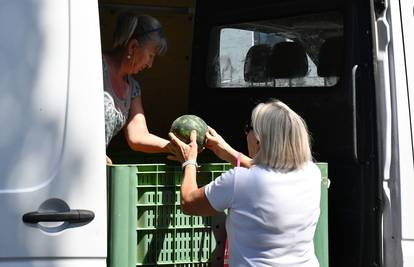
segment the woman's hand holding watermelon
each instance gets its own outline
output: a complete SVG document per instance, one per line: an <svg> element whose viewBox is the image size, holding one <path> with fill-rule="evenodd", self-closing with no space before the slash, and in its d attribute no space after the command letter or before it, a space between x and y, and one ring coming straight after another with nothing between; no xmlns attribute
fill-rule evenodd
<svg viewBox="0 0 414 267"><path fill-rule="evenodd" d="M192 160L196 161L198 152L198 146L196 141L197 139L197 134L195 130L191 131L190 139L190 143L188 144L187 144L183 142L179 139L171 132L170 131L169 136L171 139L171 152L174 154L169 156L168 155L168 159L183 162L190 160Z"/></svg>
<svg viewBox="0 0 414 267"><path fill-rule="evenodd" d="M180 140L174 133L170 132L169 135L170 136L172 145L176 148L175 153L176 158L181 159L183 171L183 175L180 190L180 203L181 211L185 214L190 214L206 216L211 216L217 214L217 212L210 204L206 196L204 187L199 188L196 180L197 176L197 161L196 161L198 152L197 135L197 130L192 130L190 134L190 143L187 144Z"/></svg>
<svg viewBox="0 0 414 267"><path fill-rule="evenodd" d="M234 165L235 166L251 167L251 158L239 152L230 146L213 128L209 127L206 133L206 138L205 147L213 151L217 157Z"/></svg>
<svg viewBox="0 0 414 267"><path fill-rule="evenodd" d="M237 156L238 152L229 145L213 128L209 127L208 126L208 130L206 134L206 142L205 147L206 147L215 153L219 158L228 162L233 162L234 160Z"/></svg>

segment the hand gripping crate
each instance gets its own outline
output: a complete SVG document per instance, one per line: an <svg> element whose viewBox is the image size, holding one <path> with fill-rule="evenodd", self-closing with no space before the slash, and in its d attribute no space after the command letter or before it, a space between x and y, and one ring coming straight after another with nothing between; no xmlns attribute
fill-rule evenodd
<svg viewBox="0 0 414 267"><path fill-rule="evenodd" d="M168 266L187 267L222 266L225 240L225 214L211 217L191 216L184 215L180 208L180 184L183 172L180 167L161 164L139 164L135 165L113 165L108 167L109 201L109 267L157 266ZM202 164L198 170L197 179L199 186L205 185L233 166L226 163L210 163Z"/></svg>

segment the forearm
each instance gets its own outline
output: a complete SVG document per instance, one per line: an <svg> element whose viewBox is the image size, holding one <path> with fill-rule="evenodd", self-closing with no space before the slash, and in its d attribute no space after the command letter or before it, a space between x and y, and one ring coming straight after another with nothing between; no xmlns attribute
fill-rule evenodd
<svg viewBox="0 0 414 267"><path fill-rule="evenodd" d="M240 154L240 166L244 167L249 168L252 166L252 159L249 157L241 153Z"/></svg>
<svg viewBox="0 0 414 267"><path fill-rule="evenodd" d="M222 150L221 151L221 155L219 156L221 159L226 161L230 163L234 166L236 166L238 151L229 146Z"/></svg>
<svg viewBox="0 0 414 267"><path fill-rule="evenodd" d="M237 160L238 156L240 160L240 166L249 168L250 166L251 168L251 163L252 159L251 158L236 150L229 145L226 146L226 147L220 150L217 154L218 157L228 162L234 166L237 166Z"/></svg>
<svg viewBox="0 0 414 267"><path fill-rule="evenodd" d="M138 133L133 136L127 134L127 140L129 145L131 149L135 151L139 151L149 153L164 153L168 152L167 146L169 142L168 140L162 138L150 133L146 132L147 133L142 133L140 134Z"/></svg>
<svg viewBox="0 0 414 267"><path fill-rule="evenodd" d="M178 158L182 158L184 162L183 164L184 172L180 190L181 202L181 209L184 214L198 215L205 216L210 216L216 214L217 212L210 204L203 187L199 188L196 181L197 169L196 163L197 157L196 131L192 130L190 138L191 142L186 144L180 140L172 133L169 134L172 140L172 147L180 149L176 152L181 154Z"/></svg>
<svg viewBox="0 0 414 267"><path fill-rule="evenodd" d="M194 200L194 193L198 188L198 186L196 180L196 166L194 165L187 165L184 170L184 175L181 183L181 187L180 191L181 195L181 206L183 210L183 212L188 213L192 211L195 207L193 206Z"/></svg>
<svg viewBox="0 0 414 267"><path fill-rule="evenodd" d="M168 152L168 147L169 141L157 136L150 133L147 126L143 108L142 105L141 95L133 99L131 103L130 117L128 122L125 128L125 135L128 143L131 149L136 151L140 151L148 153L159 153Z"/></svg>

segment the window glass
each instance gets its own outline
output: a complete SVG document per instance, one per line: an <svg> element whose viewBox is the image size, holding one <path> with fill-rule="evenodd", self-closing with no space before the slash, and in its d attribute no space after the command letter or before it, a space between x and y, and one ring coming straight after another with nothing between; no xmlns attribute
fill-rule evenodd
<svg viewBox="0 0 414 267"><path fill-rule="evenodd" d="M210 87L230 88L235 87L323 87L335 85L339 79L342 70L343 54L343 27L341 15L337 13L324 13L262 21L249 22L230 25L224 25L216 28L212 31L208 64L207 80Z"/></svg>

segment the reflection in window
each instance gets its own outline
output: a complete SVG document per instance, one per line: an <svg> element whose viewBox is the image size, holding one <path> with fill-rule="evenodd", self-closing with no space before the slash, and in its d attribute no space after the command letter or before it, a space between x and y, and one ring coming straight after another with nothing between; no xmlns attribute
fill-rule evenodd
<svg viewBox="0 0 414 267"><path fill-rule="evenodd" d="M220 70L221 82L224 86L226 84L230 86L233 84L236 85L243 86L242 82L244 78L243 77L243 68L246 55L250 47L254 46L254 32L246 30L242 30L229 28L221 29L220 40Z"/></svg>
<svg viewBox="0 0 414 267"><path fill-rule="evenodd" d="M319 87L332 86L336 84L341 72L343 43L342 39L343 31L341 16L336 13L312 15L233 25L225 25L214 31L220 36L213 36L212 40L218 40L218 48L210 57L209 64L210 70L208 78L209 87Z"/></svg>

